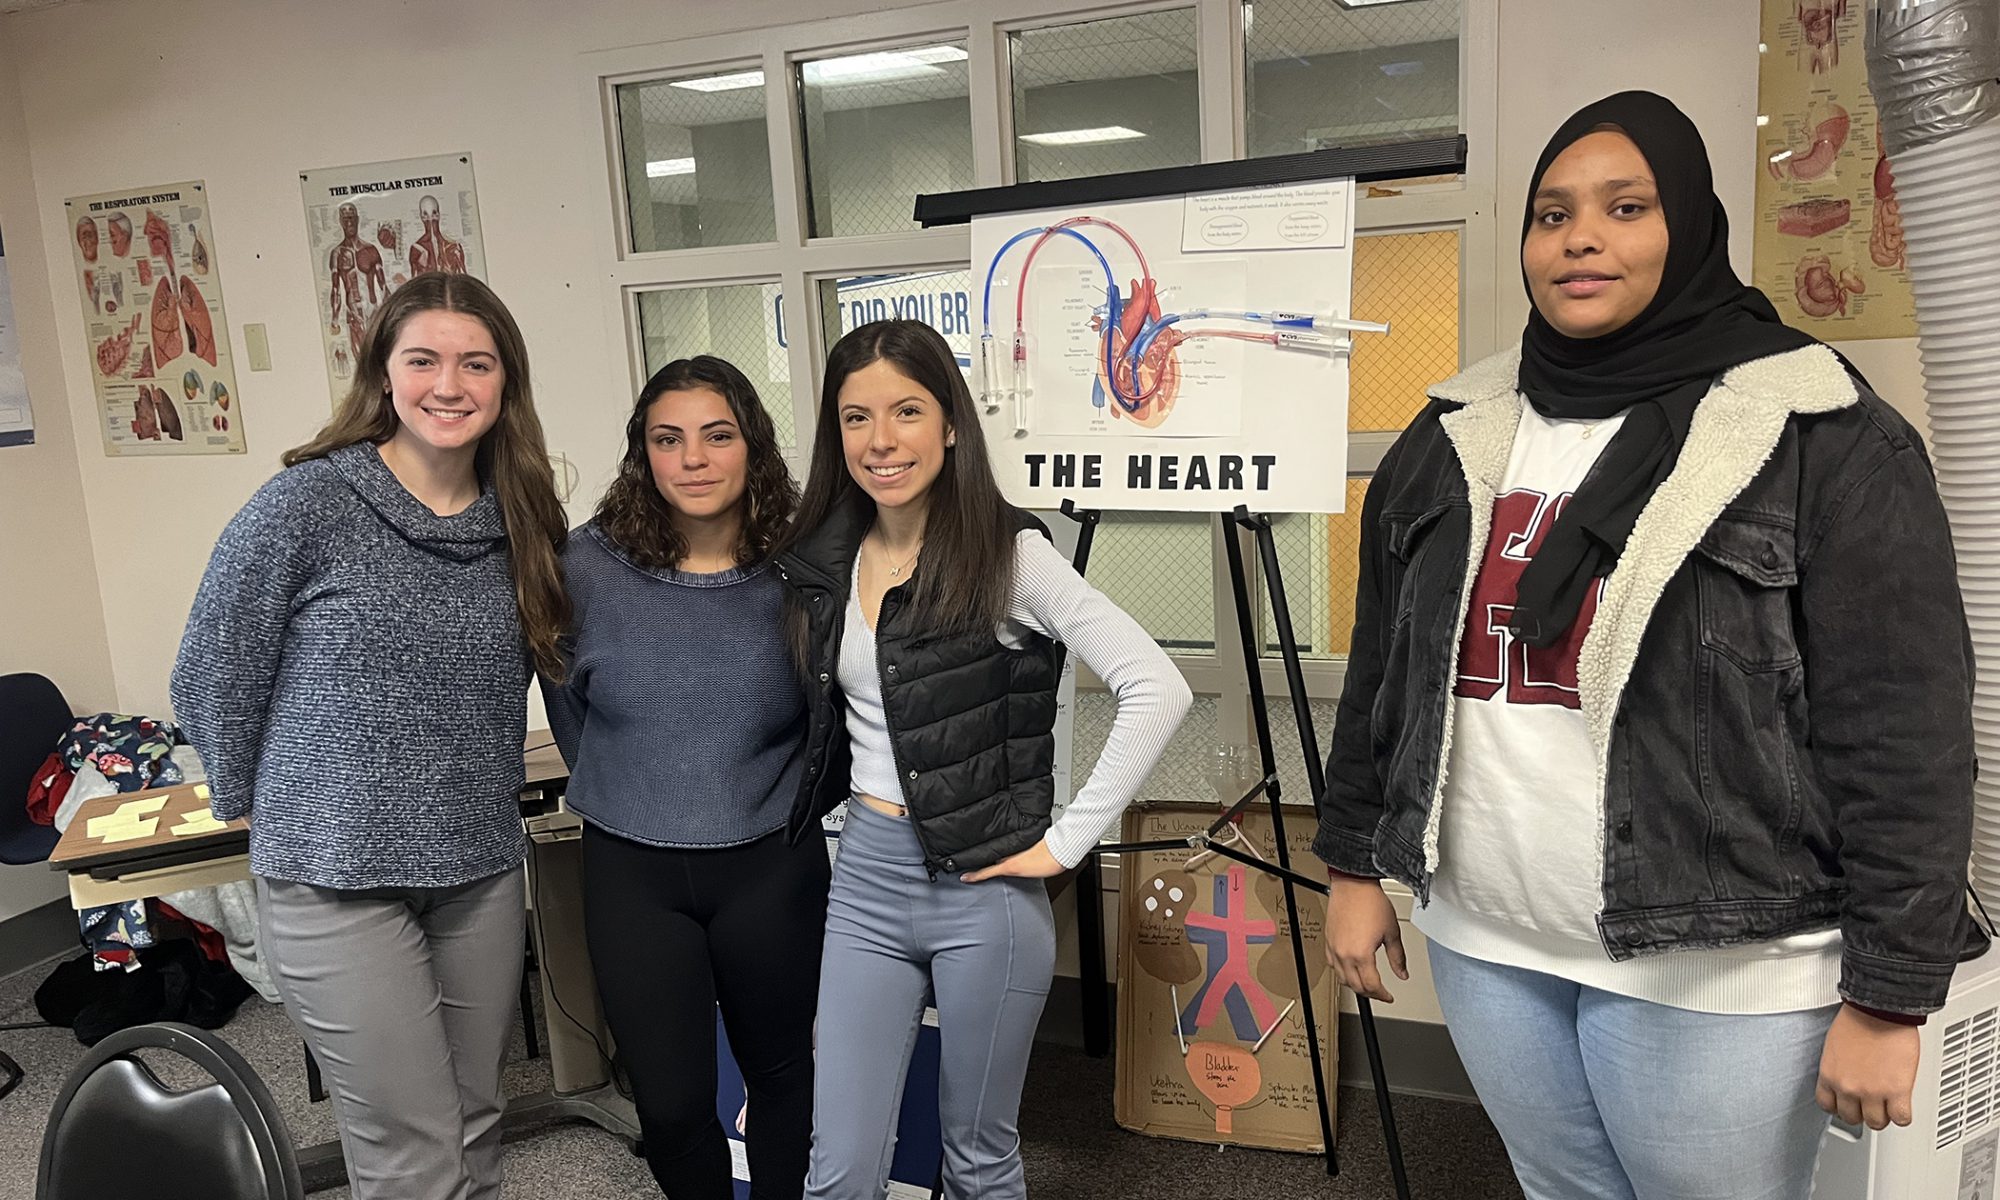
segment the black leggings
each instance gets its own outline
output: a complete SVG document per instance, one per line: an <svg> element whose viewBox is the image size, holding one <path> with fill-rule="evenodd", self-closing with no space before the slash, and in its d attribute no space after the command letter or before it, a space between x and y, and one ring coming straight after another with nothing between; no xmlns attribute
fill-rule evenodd
<svg viewBox="0 0 2000 1200"><path fill-rule="evenodd" d="M718 1113L714 1026L717 1003L748 1093L747 1153L754 1200L794 1200L802 1194L811 1142L813 1090L813 1031L829 880L827 849L817 830L799 846L788 846L781 831L742 846L710 849L660 849L608 834L586 823L582 845L587 939L602 1005L633 1088L648 1166L670 1200L729 1200L733 1195L731 1161Z"/></svg>

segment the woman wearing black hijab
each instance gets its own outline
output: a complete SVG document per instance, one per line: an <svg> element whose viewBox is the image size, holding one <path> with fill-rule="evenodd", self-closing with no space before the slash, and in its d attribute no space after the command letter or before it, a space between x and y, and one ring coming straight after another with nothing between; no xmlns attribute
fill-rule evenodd
<svg viewBox="0 0 2000 1200"><path fill-rule="evenodd" d="M1328 955L1350 988L1388 1002L1375 954L1408 979L1396 916L1378 881L1394 876L1413 890L1446 1023L1530 1198L1805 1200L1827 1110L1874 1128L1909 1121L1922 1015L1940 1007L1973 929L1963 906L1973 778L1969 651L1948 529L1921 439L1825 346L1782 324L1766 298L1735 277L1704 145L1689 119L1661 96L1627 91L1585 107L1560 128L1538 161L1522 231L1522 275L1534 307L1521 345L1445 382L1384 460L1364 503L1357 617L1314 850L1333 870Z"/></svg>

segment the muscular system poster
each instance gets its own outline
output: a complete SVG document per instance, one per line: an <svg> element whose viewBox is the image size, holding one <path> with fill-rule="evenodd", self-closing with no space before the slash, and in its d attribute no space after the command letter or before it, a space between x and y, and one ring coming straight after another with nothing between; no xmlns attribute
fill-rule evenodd
<svg viewBox="0 0 2000 1200"><path fill-rule="evenodd" d="M73 198L64 202L88 342L103 445L107 455L241 453L245 447L234 365L227 335L220 271L203 182L193 181Z"/></svg>
<svg viewBox="0 0 2000 1200"><path fill-rule="evenodd" d="M322 338L332 393L336 404L351 383L366 322L390 291L414 275L435 270L485 277L486 271L470 154L451 154L305 171L301 173L312 272L319 301Z"/></svg>
<svg viewBox="0 0 2000 1200"><path fill-rule="evenodd" d="M1829 340L1915 337L1915 311L1904 255L1904 236L1891 165L1884 155L1866 71L1863 38L1864 0L1762 0L1755 256L1755 280L1790 323Z"/></svg>

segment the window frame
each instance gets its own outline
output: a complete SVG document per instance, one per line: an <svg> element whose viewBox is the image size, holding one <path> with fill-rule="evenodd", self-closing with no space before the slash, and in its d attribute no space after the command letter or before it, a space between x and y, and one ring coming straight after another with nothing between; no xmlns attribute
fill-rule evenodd
<svg viewBox="0 0 2000 1200"><path fill-rule="evenodd" d="M820 372L828 349L818 307L819 281L844 276L962 268L970 259L970 226L852 236L810 237L798 63L949 38L966 44L975 188L1014 183L1011 33L1187 7L1195 10L1201 162L1240 160L1247 142L1244 0L1142 0L1108 5L1042 0L944 0L939 3L590 52L578 58L579 101L590 131L581 145L600 147L606 187L595 238L605 318L632 391L646 378L637 295L658 288L776 281L782 289L797 443L787 458L802 477L809 461ZM633 252L616 91L621 84L752 69L762 69L777 240L771 243ZM1498 349L1496 281L1506 275L1495 210L1499 0L1462 0L1459 39L1459 126L1469 144L1462 184L1357 200L1357 233L1370 234L1455 229L1460 233L1460 359L1469 363ZM1218 737L1249 741L1250 716L1223 537L1238 536L1251 571L1251 613L1264 611L1254 538L1211 519L1212 594L1217 644L1215 652L1174 656L1193 690L1218 696ZM1350 477L1371 475L1395 435L1351 434L1346 468ZM1313 700L1338 698L1345 662L1335 659L1303 663L1307 692ZM1274 702L1288 696L1282 661L1267 653L1258 659L1260 685ZM1117 514L1108 514L1098 536L1117 538ZM1079 665L1079 687L1101 688L1103 683ZM1258 647L1267 641L1262 628L1252 632Z"/></svg>

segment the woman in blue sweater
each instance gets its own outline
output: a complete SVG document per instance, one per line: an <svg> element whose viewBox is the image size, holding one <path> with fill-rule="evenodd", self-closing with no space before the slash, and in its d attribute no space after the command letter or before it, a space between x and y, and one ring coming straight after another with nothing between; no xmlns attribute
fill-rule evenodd
<svg viewBox="0 0 2000 1200"><path fill-rule="evenodd" d="M602 1003L634 1090L648 1163L663 1191L677 1200L726 1200L733 1195L731 1159L716 1112L715 1012L718 1005L748 1092L748 1157L754 1198L799 1197L811 1140L814 1012L830 869L822 838L789 845L781 832L799 783L806 710L783 632L783 585L765 557L795 509L796 494L769 417L743 373L719 358L700 356L667 364L645 384L626 427L626 454L593 519L572 534L562 559L575 609L566 678L543 686L557 743L573 771L566 802L584 819L584 894L587 937Z"/></svg>
<svg viewBox="0 0 2000 1200"><path fill-rule="evenodd" d="M221 535L195 601L171 684L175 713L205 761L215 816L250 819L250 865L258 886L262 943L282 999L330 1082L355 1200L497 1200L500 1193L501 1071L513 1024L524 945L523 841L518 812L529 665L558 671L557 638L568 620L556 555L564 524L530 391L526 348L515 322L489 288L469 275L422 274L392 293L367 326L356 377L335 418L250 499Z"/></svg>

